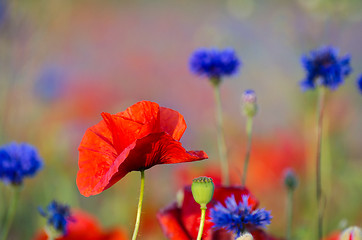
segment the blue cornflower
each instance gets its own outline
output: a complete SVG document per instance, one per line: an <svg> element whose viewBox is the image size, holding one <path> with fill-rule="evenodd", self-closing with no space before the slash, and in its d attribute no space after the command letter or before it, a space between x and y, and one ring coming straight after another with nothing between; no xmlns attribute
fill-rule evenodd
<svg viewBox="0 0 362 240"><path fill-rule="evenodd" d="M309 56L305 55L301 57L302 64L306 71L306 78L300 82L303 91L313 89L318 85L322 85L331 89L334 90L343 83L345 77L350 74L352 70L350 64L350 56L346 55L342 57L338 57L338 50L330 46L324 46L320 48L312 51L311 51Z"/></svg>
<svg viewBox="0 0 362 240"><path fill-rule="evenodd" d="M35 175L43 166L43 162L37 151L35 147L26 143L17 143L13 142L8 144L7 144L0 147L0 180L6 183L10 183L16 185L22 184L24 177L31 177Z"/></svg>
<svg viewBox="0 0 362 240"><path fill-rule="evenodd" d="M219 79L224 76L230 76L236 74L238 70L241 63L236 54L234 50L230 48L225 48L227 49L220 50L213 48L209 49L205 48L198 48L191 56L189 62L190 70L197 75L203 76L207 76L209 79L214 78Z"/></svg>
<svg viewBox="0 0 362 240"><path fill-rule="evenodd" d="M362 94L362 73L357 80L357 86L361 94Z"/></svg>
<svg viewBox="0 0 362 240"><path fill-rule="evenodd" d="M250 226L260 227L264 227L269 224L272 218L269 211L262 209L252 210L251 206L248 205L249 196L245 195L242 196L242 202L237 203L235 199L234 195L233 195L225 200L225 206L219 202L210 211L211 222L215 223L213 227L218 229L222 228L232 232L238 237L242 235L246 229L246 225Z"/></svg>
<svg viewBox="0 0 362 240"><path fill-rule="evenodd" d="M59 233L63 235L67 234L66 233L66 228L68 221L72 219L71 218L70 209L68 205L64 205L57 202L53 200L47 207L45 211L41 208L39 207L38 209L41 215L47 218L47 224L53 228Z"/></svg>

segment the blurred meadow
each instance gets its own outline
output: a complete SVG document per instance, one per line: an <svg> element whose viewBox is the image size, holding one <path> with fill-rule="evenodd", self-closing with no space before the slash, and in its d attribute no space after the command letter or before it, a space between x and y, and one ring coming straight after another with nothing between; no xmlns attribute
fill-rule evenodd
<svg viewBox="0 0 362 240"><path fill-rule="evenodd" d="M193 178L217 171L219 166L216 136L213 92L208 80L197 77L190 73L188 64L190 54L198 47L233 47L242 61L242 66L238 75L224 80L220 87L224 114L224 129L229 156L232 182L239 185L246 145L245 122L240 109L241 93L247 89L254 89L258 97L259 112L255 118L252 150L247 185L263 207L271 211L273 219L267 230L277 236L284 236L286 220L285 213L286 191L283 185L283 171L290 166L297 172L300 181L295 198L294 230L300 239L309 239L315 229L315 170L314 157L316 149L316 91L301 92L299 82L305 77L300 61L300 56L321 45L335 45L342 55L350 53L353 72L337 91L328 91L323 140L323 183L327 201L325 216L325 234L352 225L362 225L362 96L356 88L356 78L362 71L362 0L284 0L268 1L256 0L194 1L156 0L152 1L38 0L0 0L0 145L10 142L27 142L37 147L44 162L44 169L34 178L26 179L9 239L30 239L46 224L37 209L55 199L76 209L82 209L96 216L104 228L121 227L131 236L135 220L139 190L139 173L132 172L112 187L101 194L87 198L80 194L75 183L78 166L78 146L86 129L101 121L101 112L118 113L140 100L148 100L178 111L184 116L188 127L181 141L186 149L204 150L209 156L208 160L192 163L157 166L147 171L145 197L140 230L140 239L166 239L156 219L156 213L176 198L177 191L185 184L190 184ZM0 220L4 216L9 188L0 183Z"/></svg>

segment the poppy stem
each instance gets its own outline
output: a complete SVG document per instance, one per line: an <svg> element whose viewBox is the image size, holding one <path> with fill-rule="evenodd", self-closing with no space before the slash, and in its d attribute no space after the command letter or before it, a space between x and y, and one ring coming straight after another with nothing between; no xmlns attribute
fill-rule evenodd
<svg viewBox="0 0 362 240"><path fill-rule="evenodd" d="M323 216L324 208L322 200L322 193L321 172L321 162L322 140L322 136L323 118L325 94L325 89L322 85L318 89L318 109L317 130L317 142L316 163L316 192L318 208L318 239L322 239L323 233Z"/></svg>
<svg viewBox="0 0 362 240"><path fill-rule="evenodd" d="M220 93L220 79L214 79L216 80L211 79L213 84L214 90L215 102L216 108L217 130L217 138L219 155L221 166L222 177L222 181L223 185L229 185L229 172L227 158L227 152L225 140L223 130L223 117L221 100Z"/></svg>
<svg viewBox="0 0 362 240"><path fill-rule="evenodd" d="M245 186L246 179L248 166L249 162L250 155L251 151L252 135L252 129L253 121L253 117L247 117L246 127L247 139L248 137L246 152L244 163L244 167L242 181L242 186Z"/></svg>
<svg viewBox="0 0 362 240"><path fill-rule="evenodd" d="M144 190L144 183L145 179L144 174L144 170L141 170L141 180L140 191L140 195L138 204L137 215L134 231L133 233L132 240L136 240L140 223L141 212L143 200Z"/></svg>
<svg viewBox="0 0 362 240"><path fill-rule="evenodd" d="M291 240L292 239L291 234L292 236L292 226L293 208L293 194L294 190L290 189L288 189L287 196L287 229L286 238L287 240Z"/></svg>
<svg viewBox="0 0 362 240"><path fill-rule="evenodd" d="M205 207L201 207L201 216L199 229L198 233L197 240L201 240L202 239L204 224L205 222L206 208L207 210L206 205Z"/></svg>
<svg viewBox="0 0 362 240"><path fill-rule="evenodd" d="M17 205L19 198L21 187L21 186L12 185L11 188L11 197L10 204L3 227L2 231L1 240L6 240L15 214Z"/></svg>

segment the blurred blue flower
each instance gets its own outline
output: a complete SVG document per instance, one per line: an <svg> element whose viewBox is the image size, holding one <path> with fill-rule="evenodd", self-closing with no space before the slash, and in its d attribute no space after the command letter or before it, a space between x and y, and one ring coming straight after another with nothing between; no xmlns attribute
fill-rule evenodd
<svg viewBox="0 0 362 240"><path fill-rule="evenodd" d="M7 4L7 0L0 0L0 27L1 25L5 20L7 12L7 8L8 8Z"/></svg>
<svg viewBox="0 0 362 240"><path fill-rule="evenodd" d="M200 48L195 51L191 56L189 62L190 70L197 75L203 76L207 76L209 78L220 78L224 76L230 76L236 74L238 70L241 63L236 54L234 50L230 48L227 48L223 50L219 50L214 48L208 49L204 48Z"/></svg>
<svg viewBox="0 0 362 240"><path fill-rule="evenodd" d="M34 91L37 97L44 101L51 101L56 99L59 98L64 91L65 79L65 74L63 70L59 67L55 65L51 65L46 67L45 67L39 76L35 83L34 87Z"/></svg>
<svg viewBox="0 0 362 240"><path fill-rule="evenodd" d="M362 94L362 73L357 80L357 86L361 94Z"/></svg>
<svg viewBox="0 0 362 240"><path fill-rule="evenodd" d="M24 177L30 177L35 175L43 166L43 162L38 153L36 148L26 143L22 143L18 144L14 142L7 144L0 147L0 180L6 183L9 183L17 185L22 184Z"/></svg>
<svg viewBox="0 0 362 240"><path fill-rule="evenodd" d="M237 203L235 199L234 195L233 195L225 200L225 208L219 201L210 212L211 222L215 223L214 224L213 228L222 229L220 228L233 232L237 237L241 236L246 229L246 225L250 226L251 225L257 227L264 227L269 224L272 218L269 211L262 209L252 210L248 203L249 196L246 195L242 196L242 202Z"/></svg>
<svg viewBox="0 0 362 240"><path fill-rule="evenodd" d="M41 215L47 218L47 224L52 227L58 232L65 236L66 232L66 228L68 221L72 219L71 218L70 209L68 205L64 205L57 202L53 200L47 207L45 211L43 209L39 207L38 209Z"/></svg>
<svg viewBox="0 0 362 240"><path fill-rule="evenodd" d="M309 56L305 55L301 59L303 67L306 71L306 78L302 80L300 84L303 91L313 89L318 85L322 85L331 89L334 90L343 83L344 77L350 74L352 70L350 64L350 56L348 55L342 57L338 57L338 50L330 46L324 46L320 48L312 51L311 51Z"/></svg>

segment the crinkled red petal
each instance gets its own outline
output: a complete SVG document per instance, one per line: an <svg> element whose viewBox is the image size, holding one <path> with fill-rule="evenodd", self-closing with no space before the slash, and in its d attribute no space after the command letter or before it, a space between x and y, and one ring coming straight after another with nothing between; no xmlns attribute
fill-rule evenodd
<svg viewBox="0 0 362 240"><path fill-rule="evenodd" d="M160 224L165 235L171 240L189 240L191 239L184 228L183 227L180 216L180 207L179 209L176 202L175 202L163 209L157 214L157 218Z"/></svg>
<svg viewBox="0 0 362 240"><path fill-rule="evenodd" d="M129 172L134 171L144 170L158 164L170 164L202 160L208 157L206 153L202 151L186 151L182 146L180 142L176 141L169 135L165 133L154 133L136 141L134 147L128 151L124 151L114 162L114 168L112 166L106 176L111 177L104 189L106 189L110 187L122 178Z"/></svg>
<svg viewBox="0 0 362 240"><path fill-rule="evenodd" d="M199 160L207 158L205 152L186 152L181 146L176 143L181 137L186 128L186 125L182 115L171 109L159 107L158 104L146 101L142 101L132 106L125 111L114 115L107 113L102 113L103 120L87 130L83 138L79 147L79 170L77 176L77 185L80 192L85 196L96 195L112 185L130 171L145 169L157 164L183 162ZM127 160L132 149L131 157L135 155L147 157L146 159L139 159L131 161ZM149 150L155 146L164 151L171 149L171 153ZM159 139L152 134L168 135L170 138L164 137ZM148 147L147 149L141 149L140 145ZM182 151L184 155L174 156ZM184 161L180 157L185 157ZM125 161L127 162L120 166Z"/></svg>

